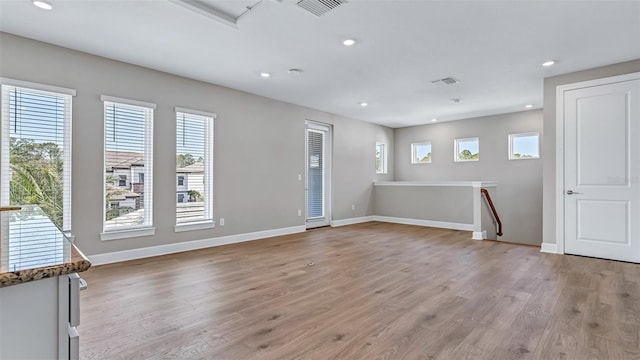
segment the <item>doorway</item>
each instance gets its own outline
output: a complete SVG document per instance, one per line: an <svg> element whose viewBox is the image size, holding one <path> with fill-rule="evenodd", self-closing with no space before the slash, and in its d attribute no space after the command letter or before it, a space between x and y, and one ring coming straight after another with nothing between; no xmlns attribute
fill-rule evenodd
<svg viewBox="0 0 640 360"><path fill-rule="evenodd" d="M331 126L307 120L306 124L305 135L306 152L305 150L306 174L305 192L306 204L306 229L330 225L331 216Z"/></svg>
<svg viewBox="0 0 640 360"><path fill-rule="evenodd" d="M616 77L562 86L557 89L558 105L558 183L558 252L640 263L640 140L640 72Z"/></svg>

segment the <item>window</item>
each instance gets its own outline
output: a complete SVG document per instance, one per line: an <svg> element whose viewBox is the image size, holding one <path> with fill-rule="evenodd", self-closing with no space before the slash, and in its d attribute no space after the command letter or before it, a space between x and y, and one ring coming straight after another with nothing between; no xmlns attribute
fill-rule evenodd
<svg viewBox="0 0 640 360"><path fill-rule="evenodd" d="M7 206L37 204L46 216L50 218L57 227L64 231L71 231L71 122L72 96L76 95L74 90L7 79L1 79L2 105L0 155L0 205Z"/></svg>
<svg viewBox="0 0 640 360"><path fill-rule="evenodd" d="M530 133L510 134L509 137L509 160L522 159L536 159L540 157L539 148L539 133L535 132Z"/></svg>
<svg viewBox="0 0 640 360"><path fill-rule="evenodd" d="M455 139L454 144L454 161L456 162L479 161L479 138L475 138L471 138Z"/></svg>
<svg viewBox="0 0 640 360"><path fill-rule="evenodd" d="M375 157L376 173L379 174L386 174L387 172L387 159L386 144L377 142L376 145L376 153Z"/></svg>
<svg viewBox="0 0 640 360"><path fill-rule="evenodd" d="M178 194L176 208L176 231L213 227L213 155L214 125L215 114L180 108L176 108L176 171L177 181L176 190Z"/></svg>
<svg viewBox="0 0 640 360"><path fill-rule="evenodd" d="M139 184L144 184L144 173L139 173L138 176L139 179L138 179Z"/></svg>
<svg viewBox="0 0 640 360"><path fill-rule="evenodd" d="M414 164L431 163L432 150L431 149L431 142L422 142L420 143L415 143L411 144L411 163Z"/></svg>
<svg viewBox="0 0 640 360"><path fill-rule="evenodd" d="M153 116L155 105L138 101L102 96L104 103L105 138L104 143L104 210L102 239L107 240L135 236L153 235L154 231L152 227L153 173ZM134 173L139 173L146 182L138 184L128 183L127 179L134 178ZM119 202L117 207L111 206L111 202ZM113 186L117 182L117 187Z"/></svg>

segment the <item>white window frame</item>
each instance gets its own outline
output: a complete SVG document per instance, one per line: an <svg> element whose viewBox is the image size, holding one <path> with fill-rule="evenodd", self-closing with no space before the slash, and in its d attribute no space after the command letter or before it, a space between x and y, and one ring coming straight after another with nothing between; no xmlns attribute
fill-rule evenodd
<svg viewBox="0 0 640 360"><path fill-rule="evenodd" d="M205 195L204 220L177 224L177 219L173 231L178 232L207 229L215 227L214 213L213 209L214 169L213 165L214 151L214 136L215 120L217 116L215 113L179 107L175 107L175 120L182 113L188 115L202 117L206 118L205 132L204 137L205 141L204 184ZM177 148L175 148L175 152L177 155ZM177 176L176 178L176 190L177 186ZM176 199L176 207L177 205L177 197Z"/></svg>
<svg viewBox="0 0 640 360"><path fill-rule="evenodd" d="M523 160L540 159L540 139L539 132L528 132L526 133L517 133L508 135L508 160ZM515 157L513 150L514 139L522 137L531 137L535 135L537 142L537 155L529 157Z"/></svg>
<svg viewBox="0 0 640 360"><path fill-rule="evenodd" d="M479 161L480 157L480 144L479 137L472 137L468 138L463 138L455 139L454 142L454 162L475 162ZM459 159L459 146L460 142L467 142L470 141L476 141L478 144L478 158L476 159Z"/></svg>
<svg viewBox="0 0 640 360"><path fill-rule="evenodd" d="M387 174L387 144L380 142L376 142L376 152L378 151L378 147L380 147L380 168L376 167L375 172L376 170L376 174Z"/></svg>
<svg viewBox="0 0 640 360"><path fill-rule="evenodd" d="M71 236L72 226L72 100L75 95L77 90L73 89L6 78L0 78L1 91L1 95L4 100L6 90L7 91L14 88L51 95L60 96L65 98L63 148L63 220L62 231ZM9 147L10 141L9 120L9 105L2 101L2 110L0 122L1 144L6 144L6 148L4 145L0 146L0 170L5 169L9 169L10 163L10 158ZM10 202L10 171L0 171L0 206L8 206Z"/></svg>
<svg viewBox="0 0 640 360"><path fill-rule="evenodd" d="M419 161L415 159L417 159L416 152L418 146L423 145L428 145L431 149L431 153L433 157L433 150L432 145L430 141L424 141L422 142L412 143L411 146L411 164L429 164L433 161L430 158L429 161Z"/></svg>
<svg viewBox="0 0 640 360"><path fill-rule="evenodd" d="M103 230L100 236L102 241L155 235L155 229L153 222L153 134L154 112L156 108L156 104L147 102L116 97L110 96L102 95L103 109L105 116L108 104L115 104L120 106L137 108L145 111L144 155L144 171L145 175L144 192L144 221L142 225L138 225L106 229L106 204L104 204L106 193L106 171L103 175L102 186L103 191L102 218L102 226ZM106 115L103 119L104 132L103 133L103 157L104 155L102 170L104 172L106 168Z"/></svg>

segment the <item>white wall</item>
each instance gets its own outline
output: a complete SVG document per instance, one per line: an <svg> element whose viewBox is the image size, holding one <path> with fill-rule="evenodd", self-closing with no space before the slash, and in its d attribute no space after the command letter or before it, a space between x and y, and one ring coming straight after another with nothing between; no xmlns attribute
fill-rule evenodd
<svg viewBox="0 0 640 360"><path fill-rule="evenodd" d="M395 181L441 180L481 181L498 181L496 205L503 224L503 235L500 240L540 245L542 238L542 159L508 160L508 134L515 133L539 132L542 139L542 110L529 111L440 123L397 129L395 135ZM454 163L454 138L480 137L480 160L475 162ZM411 143L429 141L432 145L432 164L410 164ZM455 209L442 209L442 212L452 213L459 204L452 202L441 204ZM406 207L417 207L424 206L424 201L405 202Z"/></svg>
<svg viewBox="0 0 640 360"><path fill-rule="evenodd" d="M389 165L389 175L375 175L375 142L380 141L393 145L393 129L335 115L157 71L7 34L0 33L0 76L9 78L77 89L77 95L73 100L73 229L78 247L89 255L237 234L304 225L304 217L297 217L298 208L304 210L304 181L298 181L298 174L304 174L304 126L307 119L334 125L333 151L333 219L340 219L372 215L371 184L374 179L393 180L393 161ZM99 236L102 228L103 146L103 105L99 98L102 94L156 103L154 127L154 214L155 236L101 242ZM175 173L175 106L195 109L216 113L215 127L214 184L214 217L225 217L225 226L214 229L174 233L176 192Z"/></svg>

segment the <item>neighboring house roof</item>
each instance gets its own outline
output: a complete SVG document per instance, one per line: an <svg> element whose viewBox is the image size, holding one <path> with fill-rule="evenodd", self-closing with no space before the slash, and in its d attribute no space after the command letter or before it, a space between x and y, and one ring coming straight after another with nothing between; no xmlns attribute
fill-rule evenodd
<svg viewBox="0 0 640 360"><path fill-rule="evenodd" d="M142 153L121 151L105 151L105 164L107 170L116 169L129 169L133 166L144 166L144 157Z"/></svg>
<svg viewBox="0 0 640 360"><path fill-rule="evenodd" d="M105 151L105 160L106 170L110 171L114 169L129 169L134 166L144 166L144 156L142 153L122 151ZM175 172L182 173L204 173L204 162L196 162L196 163L183 167L178 167Z"/></svg>
<svg viewBox="0 0 640 360"><path fill-rule="evenodd" d="M127 191L121 194L114 195L111 197L111 201L120 201L124 200L128 198L135 198L140 197L140 194L135 193L130 191Z"/></svg>
<svg viewBox="0 0 640 360"><path fill-rule="evenodd" d="M196 163L183 167L179 167L175 170L179 173L203 173L204 171L204 166L203 162L196 162Z"/></svg>

